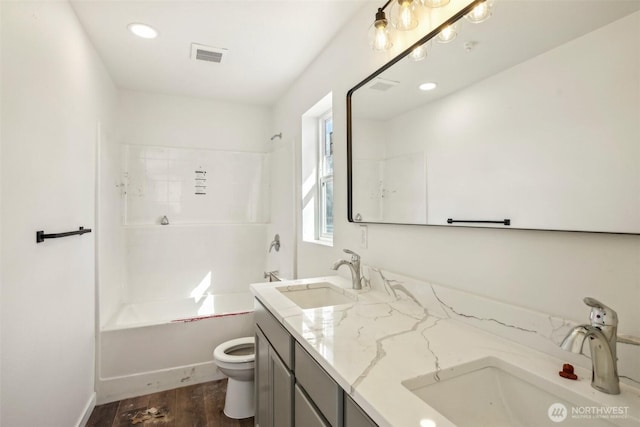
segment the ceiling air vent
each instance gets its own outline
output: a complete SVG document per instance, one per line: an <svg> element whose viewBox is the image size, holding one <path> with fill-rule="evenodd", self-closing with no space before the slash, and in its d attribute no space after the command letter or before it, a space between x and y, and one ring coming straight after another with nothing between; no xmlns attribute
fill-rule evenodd
<svg viewBox="0 0 640 427"><path fill-rule="evenodd" d="M228 53L228 49L222 48L213 47L192 43L191 46L191 59L194 60L211 62L216 63L221 63L224 56Z"/></svg>
<svg viewBox="0 0 640 427"><path fill-rule="evenodd" d="M375 78L370 84L368 87L373 90L382 91L386 91L398 85L400 82L396 81L379 78Z"/></svg>

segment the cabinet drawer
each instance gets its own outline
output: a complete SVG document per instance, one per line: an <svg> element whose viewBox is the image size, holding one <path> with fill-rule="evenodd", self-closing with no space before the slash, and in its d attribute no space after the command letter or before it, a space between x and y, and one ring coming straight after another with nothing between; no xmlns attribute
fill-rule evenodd
<svg viewBox="0 0 640 427"><path fill-rule="evenodd" d="M330 427L324 420L321 415L319 415L313 405L298 385L295 385L295 391L294 404L295 410L294 423L294 427Z"/></svg>
<svg viewBox="0 0 640 427"><path fill-rule="evenodd" d="M344 427L378 427L361 408L345 393L344 402Z"/></svg>
<svg viewBox="0 0 640 427"><path fill-rule="evenodd" d="M315 404L332 427L338 427L341 411L341 396L342 390L338 385L310 355L297 343L295 345L295 373L296 381L305 390L309 397Z"/></svg>
<svg viewBox="0 0 640 427"><path fill-rule="evenodd" d="M293 350L293 338L289 333L269 311L255 298L255 312L254 314L256 323L288 369L292 370Z"/></svg>

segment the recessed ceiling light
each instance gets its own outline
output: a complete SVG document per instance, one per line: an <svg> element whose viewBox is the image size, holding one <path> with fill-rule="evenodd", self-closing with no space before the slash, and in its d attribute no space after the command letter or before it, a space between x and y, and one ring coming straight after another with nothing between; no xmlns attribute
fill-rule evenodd
<svg viewBox="0 0 640 427"><path fill-rule="evenodd" d="M128 25L129 31L135 35L142 38L151 39L158 37L158 32L153 28L145 24L137 23L132 23Z"/></svg>
<svg viewBox="0 0 640 427"><path fill-rule="evenodd" d="M437 84L433 82L428 82L420 85L419 84L419 89L425 91L429 91L435 89L437 86Z"/></svg>

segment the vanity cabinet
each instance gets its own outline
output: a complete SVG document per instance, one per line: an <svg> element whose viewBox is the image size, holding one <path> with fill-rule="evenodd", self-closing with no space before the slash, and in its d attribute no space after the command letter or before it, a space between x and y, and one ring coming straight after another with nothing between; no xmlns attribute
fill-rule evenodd
<svg viewBox="0 0 640 427"><path fill-rule="evenodd" d="M255 425L261 427L293 427L293 393L294 377L292 371L292 338L288 333L264 307L256 305L255 316L256 320L255 343L255 382L256 404Z"/></svg>
<svg viewBox="0 0 640 427"><path fill-rule="evenodd" d="M255 423L256 427L377 427L375 423L367 416L337 383L289 333L257 299L255 305L256 330L255 335L255 378L256 408Z"/></svg>

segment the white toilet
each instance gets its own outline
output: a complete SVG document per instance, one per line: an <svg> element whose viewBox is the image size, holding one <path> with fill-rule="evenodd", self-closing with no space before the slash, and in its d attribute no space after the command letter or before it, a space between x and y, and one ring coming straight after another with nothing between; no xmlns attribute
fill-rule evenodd
<svg viewBox="0 0 640 427"><path fill-rule="evenodd" d="M254 337L244 337L225 342L217 346L213 353L214 361L222 373L228 376L228 380L224 410L224 414L230 418L239 419L253 417L255 412L254 403L254 377L255 343Z"/></svg>

